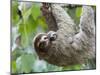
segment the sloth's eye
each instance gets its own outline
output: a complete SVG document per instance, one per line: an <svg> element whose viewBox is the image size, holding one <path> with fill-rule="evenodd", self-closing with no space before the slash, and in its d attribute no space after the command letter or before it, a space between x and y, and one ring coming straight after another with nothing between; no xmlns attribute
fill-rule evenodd
<svg viewBox="0 0 100 75"><path fill-rule="evenodd" d="M44 37L44 39L47 39L49 37Z"/></svg>

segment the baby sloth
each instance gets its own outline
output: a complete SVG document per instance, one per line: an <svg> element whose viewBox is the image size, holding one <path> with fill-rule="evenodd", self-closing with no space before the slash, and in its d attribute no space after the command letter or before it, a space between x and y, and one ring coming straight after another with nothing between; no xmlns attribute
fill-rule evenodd
<svg viewBox="0 0 100 75"><path fill-rule="evenodd" d="M56 32L52 31L47 32L49 33L41 33L37 34L33 41L34 43L34 47L36 51L36 52L41 60L42 55L43 57L46 56L47 51L48 53L48 48L50 47L54 40L55 41L57 39L57 35Z"/></svg>

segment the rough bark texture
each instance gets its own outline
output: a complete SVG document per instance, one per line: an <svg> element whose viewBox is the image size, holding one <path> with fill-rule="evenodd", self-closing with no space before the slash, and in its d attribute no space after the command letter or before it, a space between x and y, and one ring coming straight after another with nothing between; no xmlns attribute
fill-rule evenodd
<svg viewBox="0 0 100 75"><path fill-rule="evenodd" d="M47 52L46 56L44 56L40 55L41 58L52 64L60 66L66 66L78 64L82 64L86 63L88 59L92 59L95 58L95 27L94 16L94 12L92 8L93 7L87 6L83 6L82 9L82 14L80 20L80 25L79 23L80 28L80 32L76 34L75 35L75 30L74 28L75 24L71 18L65 10L58 4L51 4L51 10L47 12L44 11L44 9L48 10L44 7L42 7L42 13L44 13L43 16L45 16L46 20L46 21L48 25L49 30L53 30L57 32L58 37L57 38L52 44L50 48L48 48L48 52Z"/></svg>

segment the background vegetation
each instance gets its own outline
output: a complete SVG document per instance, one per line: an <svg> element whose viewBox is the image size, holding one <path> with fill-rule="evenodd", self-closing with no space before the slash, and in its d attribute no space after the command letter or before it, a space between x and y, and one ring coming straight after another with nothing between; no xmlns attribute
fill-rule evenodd
<svg viewBox="0 0 100 75"><path fill-rule="evenodd" d="M11 54L11 67L12 73L27 73L42 72L59 71L63 71L67 70L65 71L72 70L79 70L81 69L81 65L70 66L60 67L53 65L50 64L42 60L39 60L37 54L36 54L34 49L32 45L32 41L35 35L40 32L44 32L48 29L47 27L47 23L46 25L45 19L42 15L41 11L40 10L41 3L31 2L22 2L12 1L11 10L12 8L11 13L11 34L12 32L11 39L11 49L12 47ZM68 12L74 20L77 25L78 25L80 16L81 14L81 9L82 7L80 6L76 8L65 8L66 12L67 10ZM18 9L18 7L21 11L21 14L20 11Z"/></svg>

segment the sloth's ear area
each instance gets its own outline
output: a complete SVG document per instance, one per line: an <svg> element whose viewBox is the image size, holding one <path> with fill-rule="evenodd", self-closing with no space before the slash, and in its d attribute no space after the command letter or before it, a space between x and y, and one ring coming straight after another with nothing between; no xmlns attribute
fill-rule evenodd
<svg viewBox="0 0 100 75"><path fill-rule="evenodd" d="M49 31L47 34L48 37L50 41L55 41L57 38L57 33L53 31Z"/></svg>

